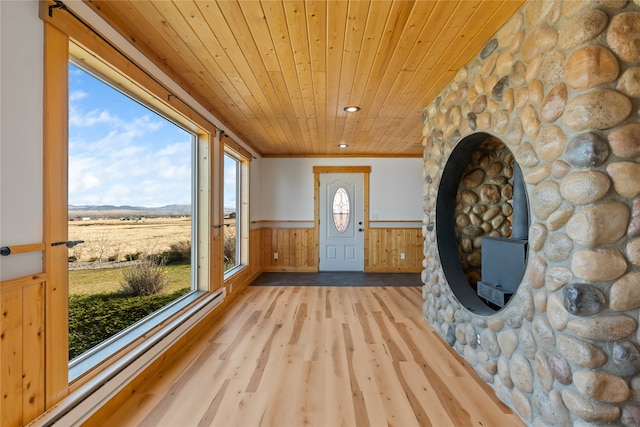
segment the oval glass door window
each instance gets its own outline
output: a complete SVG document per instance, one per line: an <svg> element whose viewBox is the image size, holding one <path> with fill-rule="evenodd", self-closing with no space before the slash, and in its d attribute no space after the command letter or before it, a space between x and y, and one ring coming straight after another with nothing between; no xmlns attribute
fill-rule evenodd
<svg viewBox="0 0 640 427"><path fill-rule="evenodd" d="M332 211L334 224L337 230L342 233L346 230L349 222L350 212L350 203L349 196L346 190L342 186L336 190L333 198Z"/></svg>

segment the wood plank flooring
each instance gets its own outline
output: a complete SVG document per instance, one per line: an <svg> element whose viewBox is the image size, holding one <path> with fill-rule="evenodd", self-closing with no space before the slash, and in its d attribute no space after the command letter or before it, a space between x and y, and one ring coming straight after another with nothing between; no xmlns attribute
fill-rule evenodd
<svg viewBox="0 0 640 427"><path fill-rule="evenodd" d="M209 330L180 357L136 390L123 406L111 415L104 424L111 426L228 426L239 427L262 426L294 427L301 426L457 426L523 426L518 417L495 397L491 389L476 378L471 368L440 339L422 317L420 287L249 286L231 307L211 324Z"/></svg>

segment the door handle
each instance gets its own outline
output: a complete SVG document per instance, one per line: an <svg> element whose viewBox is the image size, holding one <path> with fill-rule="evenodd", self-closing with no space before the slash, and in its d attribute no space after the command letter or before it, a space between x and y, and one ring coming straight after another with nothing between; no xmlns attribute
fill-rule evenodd
<svg viewBox="0 0 640 427"><path fill-rule="evenodd" d="M359 228L358 230L359 232L363 232L365 230L363 228Z"/></svg>
<svg viewBox="0 0 640 427"><path fill-rule="evenodd" d="M84 240L71 240L69 241L55 242L50 245L53 246L57 246L64 245L68 248L72 248L79 244L84 243Z"/></svg>

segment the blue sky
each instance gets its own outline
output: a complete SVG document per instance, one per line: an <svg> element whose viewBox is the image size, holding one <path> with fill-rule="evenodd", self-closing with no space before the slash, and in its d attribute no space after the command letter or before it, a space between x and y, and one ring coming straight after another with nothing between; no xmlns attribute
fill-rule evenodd
<svg viewBox="0 0 640 427"><path fill-rule="evenodd" d="M191 163L192 135L71 64L69 68L69 205L129 205L151 207L191 203ZM235 195L232 189L235 184L235 175L225 158L225 207L235 206Z"/></svg>

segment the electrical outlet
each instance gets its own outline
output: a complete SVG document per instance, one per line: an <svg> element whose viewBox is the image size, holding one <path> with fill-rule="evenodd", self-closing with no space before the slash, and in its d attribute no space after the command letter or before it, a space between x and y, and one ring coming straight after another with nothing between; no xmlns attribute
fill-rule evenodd
<svg viewBox="0 0 640 427"><path fill-rule="evenodd" d="M401 253L400 255L400 259L403 260L405 259L405 253Z"/></svg>
<svg viewBox="0 0 640 427"><path fill-rule="evenodd" d="M278 260L278 252L274 252L273 256L274 260Z"/></svg>

